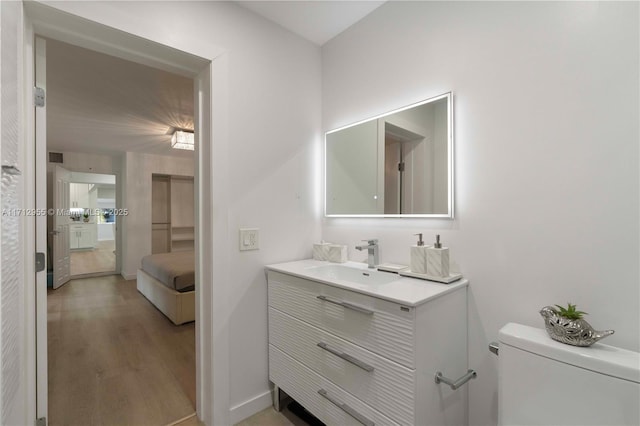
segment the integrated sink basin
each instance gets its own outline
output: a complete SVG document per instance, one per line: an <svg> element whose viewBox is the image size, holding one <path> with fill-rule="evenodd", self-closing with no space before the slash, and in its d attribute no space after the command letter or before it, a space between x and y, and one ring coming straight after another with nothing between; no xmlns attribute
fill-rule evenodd
<svg viewBox="0 0 640 426"><path fill-rule="evenodd" d="M402 277L396 274L369 269L363 269L341 265L322 265L324 266L313 267L306 270L309 275L321 279L331 281L345 281L358 284L380 285L394 282Z"/></svg>

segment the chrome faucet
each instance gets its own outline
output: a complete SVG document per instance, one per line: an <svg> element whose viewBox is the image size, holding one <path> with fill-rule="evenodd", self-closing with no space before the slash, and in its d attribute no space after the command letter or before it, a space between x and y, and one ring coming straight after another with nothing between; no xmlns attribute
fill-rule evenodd
<svg viewBox="0 0 640 426"><path fill-rule="evenodd" d="M361 251L366 249L368 252L368 268L374 269L379 263L378 246L378 239L370 239L361 241L367 241L367 245L362 245L354 247Z"/></svg>

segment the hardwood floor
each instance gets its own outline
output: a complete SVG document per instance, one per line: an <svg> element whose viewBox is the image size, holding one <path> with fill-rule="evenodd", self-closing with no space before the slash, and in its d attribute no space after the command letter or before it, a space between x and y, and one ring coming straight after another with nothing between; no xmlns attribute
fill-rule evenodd
<svg viewBox="0 0 640 426"><path fill-rule="evenodd" d="M285 408L280 412L275 411L272 407L268 408L237 424L236 426L308 426L308 423L307 423Z"/></svg>
<svg viewBox="0 0 640 426"><path fill-rule="evenodd" d="M49 425L99 425L136 426L153 425L204 426L195 416L186 418L195 411L195 322L176 327L137 291L135 280L126 281L121 277L113 275L73 280L56 290L48 289L48 321ZM281 413L268 408L241 422L237 426L307 426L306 422L285 408Z"/></svg>
<svg viewBox="0 0 640 426"><path fill-rule="evenodd" d="M115 240L97 241L95 248L91 250L83 250L71 251L70 256L70 272L72 276L94 273L109 272L113 272L116 268L115 245Z"/></svg>
<svg viewBox="0 0 640 426"><path fill-rule="evenodd" d="M57 290L48 290L48 321L49 425L166 425L195 412L195 323L178 326L174 325L136 290L135 280L127 281L118 276L101 277L73 280Z"/></svg>
<svg viewBox="0 0 640 426"><path fill-rule="evenodd" d="M308 423L298 417L286 408L282 412L278 412L270 407L262 411L235 425L238 426L308 426ZM194 416L169 426L203 426L205 425Z"/></svg>

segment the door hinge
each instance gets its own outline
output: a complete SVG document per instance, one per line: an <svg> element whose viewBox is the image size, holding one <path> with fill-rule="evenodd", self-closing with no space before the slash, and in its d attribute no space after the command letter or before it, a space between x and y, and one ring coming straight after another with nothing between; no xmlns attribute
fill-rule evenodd
<svg viewBox="0 0 640 426"><path fill-rule="evenodd" d="M47 426L47 422L46 417L40 417L42 418L37 418L35 421L35 426Z"/></svg>
<svg viewBox="0 0 640 426"><path fill-rule="evenodd" d="M34 103L36 107L44 107L45 105L45 90L41 88L36 86L35 88L34 86Z"/></svg>
<svg viewBox="0 0 640 426"><path fill-rule="evenodd" d="M37 252L35 256L35 271L36 273L45 270L46 266L46 261L45 254L41 252Z"/></svg>
<svg viewBox="0 0 640 426"><path fill-rule="evenodd" d="M398 162L398 171L400 172L404 172L405 170L405 164L404 162L400 162L399 164Z"/></svg>

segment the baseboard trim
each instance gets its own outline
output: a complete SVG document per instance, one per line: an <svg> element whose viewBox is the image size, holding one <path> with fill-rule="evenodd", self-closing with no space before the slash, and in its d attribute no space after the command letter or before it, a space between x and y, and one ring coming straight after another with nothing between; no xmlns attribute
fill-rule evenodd
<svg viewBox="0 0 640 426"><path fill-rule="evenodd" d="M199 419L197 419L197 413L195 412L193 413L166 425L167 426L175 426L180 424L181 423L194 417L196 417L196 420L199 421Z"/></svg>
<svg viewBox="0 0 640 426"><path fill-rule="evenodd" d="M72 280L77 279L81 279L98 277L114 275L118 275L118 273L114 271L110 272L103 272L91 273L83 274L71 275L70 278Z"/></svg>
<svg viewBox="0 0 640 426"><path fill-rule="evenodd" d="M121 273L121 274L124 279L127 280L133 280L137 278L137 273L132 274L128 274L124 272Z"/></svg>
<svg viewBox="0 0 640 426"><path fill-rule="evenodd" d="M272 405L272 391L270 390L231 408L229 412L229 418L231 425L236 424Z"/></svg>

